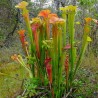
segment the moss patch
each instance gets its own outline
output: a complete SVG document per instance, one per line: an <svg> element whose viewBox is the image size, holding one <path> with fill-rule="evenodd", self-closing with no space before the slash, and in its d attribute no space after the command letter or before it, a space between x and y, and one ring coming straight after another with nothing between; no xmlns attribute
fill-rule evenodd
<svg viewBox="0 0 98 98"><path fill-rule="evenodd" d="M13 98L18 95L18 94L22 92L22 88L23 78L24 80L26 76L25 72L26 73L24 68L19 65L16 63L9 63L7 64L2 64L0 68L0 72L4 73L4 75L0 74L0 98Z"/></svg>

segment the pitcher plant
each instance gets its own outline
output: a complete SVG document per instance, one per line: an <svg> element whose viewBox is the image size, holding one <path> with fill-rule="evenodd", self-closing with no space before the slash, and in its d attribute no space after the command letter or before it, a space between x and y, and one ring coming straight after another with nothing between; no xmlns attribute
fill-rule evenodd
<svg viewBox="0 0 98 98"><path fill-rule="evenodd" d="M89 36L90 28L90 24L92 20L96 20L88 17L83 20L85 21L84 28L83 37L81 43L81 49L79 54L77 54L78 49L75 45L75 16L77 9L77 7L72 5L61 7L60 9L62 13L62 18L60 18L54 13L47 9L40 11L37 17L30 19L29 15L29 11L27 9L28 3L24 1L23 1L14 7L21 9L22 11L22 15L23 17L27 28L23 30L20 30L18 31L23 50L25 54L25 57L26 61L24 61L23 57L20 55L16 55L16 54L12 56L12 59L15 60L21 64L28 72L31 79L37 78L40 79L40 87L44 87L45 86L45 82L46 80L48 81L46 91L48 92L47 96L49 96L46 98L63 98L63 96L65 96L69 93L72 88L73 91L74 87L74 82L77 71L78 70L84 56L84 54L87 48L88 44L91 40L91 39ZM25 37L24 33L28 33L27 34L29 38L29 41L26 40ZM68 39L67 37L68 35Z"/></svg>

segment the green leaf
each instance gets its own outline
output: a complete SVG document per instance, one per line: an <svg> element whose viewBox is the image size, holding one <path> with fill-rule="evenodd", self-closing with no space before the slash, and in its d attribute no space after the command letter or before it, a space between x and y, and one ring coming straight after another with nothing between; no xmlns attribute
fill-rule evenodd
<svg viewBox="0 0 98 98"><path fill-rule="evenodd" d="M88 35L87 40L89 42L91 42L92 41L90 37Z"/></svg>

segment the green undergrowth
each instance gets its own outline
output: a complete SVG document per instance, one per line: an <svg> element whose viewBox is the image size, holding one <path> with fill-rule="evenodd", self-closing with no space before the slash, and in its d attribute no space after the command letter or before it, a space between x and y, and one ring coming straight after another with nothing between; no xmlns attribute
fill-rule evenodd
<svg viewBox="0 0 98 98"><path fill-rule="evenodd" d="M16 96L21 95L23 92L22 86L23 80L27 77L28 73L26 73L26 70L17 63L10 61L6 62L1 62L0 65L0 72L5 74L0 74L0 98L16 98ZM96 57L91 53L89 55L85 57L82 64L81 65L80 69L77 74L77 76L75 82L77 83L77 80L79 80L81 81L78 81L79 85L79 89L76 94L75 92L74 98L75 97L76 98L98 98L98 58ZM11 63L8 63L9 62Z"/></svg>
<svg viewBox="0 0 98 98"><path fill-rule="evenodd" d="M80 82L80 86L79 90L76 95L76 96L80 96L78 97L74 97L77 98L98 98L98 58L97 57L93 57L95 56L91 53L86 57L85 57L82 64L81 65L80 69L77 74L77 78L76 82L79 78Z"/></svg>

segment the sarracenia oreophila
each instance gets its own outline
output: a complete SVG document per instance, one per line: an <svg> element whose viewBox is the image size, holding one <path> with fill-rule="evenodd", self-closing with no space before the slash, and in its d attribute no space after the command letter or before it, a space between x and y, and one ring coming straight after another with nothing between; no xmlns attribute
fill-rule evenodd
<svg viewBox="0 0 98 98"><path fill-rule="evenodd" d="M21 56L17 57L17 61L25 67L29 73L29 74L32 79L37 77L38 78L40 79L41 85L39 86L44 86L46 78L48 81L49 90L47 87L47 89L51 92L48 98L60 98L69 92L71 88L75 88L73 86L73 82L75 78L76 73L80 65L86 49L89 41L91 41L91 38L89 37L90 27L90 23L92 19L93 18L85 18L85 22L84 29L83 38L81 42L81 50L79 55L77 55L77 49L75 46L75 36L74 38L75 32L74 24L75 22L75 16L77 7L75 6L70 5L65 7L60 8L60 9L62 12L62 18L60 18L56 15L58 14L51 13L51 11L47 9L45 10L40 11L40 12L36 18L29 19L29 12L26 7L27 7L28 3L24 1L20 3L15 7L22 10L22 14L25 22L26 23L27 31L26 30L22 30L23 34L19 33L20 39L22 43L23 51L24 49L26 59L27 59L25 63L22 62L24 62ZM27 42L24 36L25 31L26 31L30 40L30 41L27 46L25 43ZM66 35L70 36L69 37L69 39L66 39Z"/></svg>

